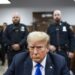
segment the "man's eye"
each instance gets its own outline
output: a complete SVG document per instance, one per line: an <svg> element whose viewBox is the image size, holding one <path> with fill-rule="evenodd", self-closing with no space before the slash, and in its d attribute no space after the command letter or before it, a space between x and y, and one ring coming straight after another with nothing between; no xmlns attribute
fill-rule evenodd
<svg viewBox="0 0 75 75"><path fill-rule="evenodd" d="M33 48L35 47L30 47Z"/></svg>
<svg viewBox="0 0 75 75"><path fill-rule="evenodd" d="M36 47L39 48L43 48L40 46Z"/></svg>

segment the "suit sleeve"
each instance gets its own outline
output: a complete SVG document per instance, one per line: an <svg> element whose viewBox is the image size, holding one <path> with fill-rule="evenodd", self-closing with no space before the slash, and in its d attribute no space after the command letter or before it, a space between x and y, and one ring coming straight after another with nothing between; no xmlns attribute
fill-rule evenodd
<svg viewBox="0 0 75 75"><path fill-rule="evenodd" d="M29 53L27 52L23 52L19 53L15 55L11 64L8 68L7 71L2 75L21 75L24 71L24 63L27 58L29 55Z"/></svg>
<svg viewBox="0 0 75 75"><path fill-rule="evenodd" d="M11 64L7 70L3 75L15 75L15 58L14 58Z"/></svg>
<svg viewBox="0 0 75 75"><path fill-rule="evenodd" d="M67 62L65 60L64 58L63 63L61 70L61 74L59 75L70 75L70 74L69 70L67 66Z"/></svg>

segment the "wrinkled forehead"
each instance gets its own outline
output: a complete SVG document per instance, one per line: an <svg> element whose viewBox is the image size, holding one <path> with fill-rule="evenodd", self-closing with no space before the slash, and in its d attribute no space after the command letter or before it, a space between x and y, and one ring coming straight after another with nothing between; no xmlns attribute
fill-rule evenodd
<svg viewBox="0 0 75 75"><path fill-rule="evenodd" d="M47 41L33 41L35 40L28 42L28 46L47 46L48 45Z"/></svg>
<svg viewBox="0 0 75 75"><path fill-rule="evenodd" d="M36 38L28 40L28 43L47 43L48 41L47 40L38 38L39 39Z"/></svg>
<svg viewBox="0 0 75 75"><path fill-rule="evenodd" d="M18 17L19 18L20 18L20 14L18 13L13 13L12 18Z"/></svg>

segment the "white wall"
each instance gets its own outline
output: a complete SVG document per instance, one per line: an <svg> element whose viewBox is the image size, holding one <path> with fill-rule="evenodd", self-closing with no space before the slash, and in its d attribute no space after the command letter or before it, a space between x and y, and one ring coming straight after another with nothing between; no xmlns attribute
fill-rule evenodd
<svg viewBox="0 0 75 75"><path fill-rule="evenodd" d="M2 8L4 9L0 9L0 15L1 19L0 17L0 23L7 22L9 25L12 21L12 17L14 13L15 12L19 12L19 13L21 16L21 22L26 24L29 25L31 24L32 20L32 12L30 10L22 8Z"/></svg>
<svg viewBox="0 0 75 75"><path fill-rule="evenodd" d="M12 21L12 16L14 12L19 12L21 16L21 22L27 25L31 25L32 21L33 21L32 12L37 11L52 11L56 9L60 9L62 12L62 18L63 20L68 22L69 24L74 25L75 25L75 7L57 7L43 8L44 7L40 8L17 8L13 7L15 8L0 8L0 24L4 23L2 22L7 22L9 25Z"/></svg>

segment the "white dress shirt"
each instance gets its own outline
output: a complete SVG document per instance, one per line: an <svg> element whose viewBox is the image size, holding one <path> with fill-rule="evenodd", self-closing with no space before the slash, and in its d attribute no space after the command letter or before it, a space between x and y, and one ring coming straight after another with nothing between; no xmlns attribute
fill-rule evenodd
<svg viewBox="0 0 75 75"><path fill-rule="evenodd" d="M40 63L42 66L40 68L42 75L45 75L45 68L47 55L46 55L42 62ZM36 65L37 64L34 60L33 62L33 66L32 71L32 75L35 75L36 69L37 68Z"/></svg>

